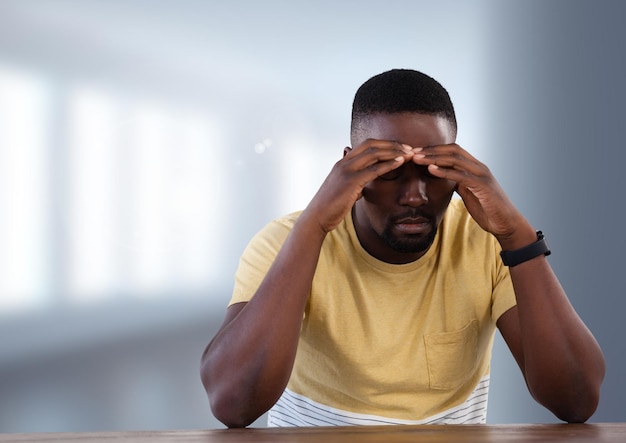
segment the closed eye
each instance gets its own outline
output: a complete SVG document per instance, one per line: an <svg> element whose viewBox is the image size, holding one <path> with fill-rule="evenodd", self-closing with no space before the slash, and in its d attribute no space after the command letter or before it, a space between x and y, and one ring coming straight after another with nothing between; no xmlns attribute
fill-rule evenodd
<svg viewBox="0 0 626 443"><path fill-rule="evenodd" d="M378 177L379 179L387 181L391 181L399 178L402 174L402 168L404 167L399 167L382 175Z"/></svg>
<svg viewBox="0 0 626 443"><path fill-rule="evenodd" d="M410 167L410 165L403 165L397 168L382 175L377 178L386 181L390 181L395 180L401 177L405 172L407 167ZM420 177L428 179L439 179L439 177L432 175L429 171L427 166L417 165L411 165L419 171Z"/></svg>

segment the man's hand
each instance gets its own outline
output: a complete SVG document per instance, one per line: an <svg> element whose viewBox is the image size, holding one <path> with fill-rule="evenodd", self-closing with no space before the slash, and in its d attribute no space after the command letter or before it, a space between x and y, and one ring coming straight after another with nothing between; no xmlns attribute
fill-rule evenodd
<svg viewBox="0 0 626 443"><path fill-rule="evenodd" d="M346 148L343 158L337 162L308 206L305 211L307 217L314 217L325 234L330 232L343 220L357 200L361 198L364 186L378 177L397 168L415 156L412 148L397 142L368 139L354 149Z"/></svg>
<svg viewBox="0 0 626 443"><path fill-rule="evenodd" d="M453 181L457 183L456 191L463 200L470 214L483 229L492 234L503 244L513 237L521 229L528 232L529 225L523 216L514 206L489 170L487 166L477 160L457 144L442 145L414 148L414 154L413 161L417 164L427 166L429 171L433 176ZM535 231L531 230L531 241Z"/></svg>

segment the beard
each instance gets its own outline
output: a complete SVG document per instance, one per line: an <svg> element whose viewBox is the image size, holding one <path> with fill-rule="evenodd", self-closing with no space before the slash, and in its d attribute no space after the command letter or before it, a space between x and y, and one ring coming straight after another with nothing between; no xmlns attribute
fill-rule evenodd
<svg viewBox="0 0 626 443"><path fill-rule="evenodd" d="M437 232L437 226L431 217L430 219L431 231L425 236L410 235L410 236L399 237L392 232L394 221L390 220L386 225L382 232L381 237L385 243L395 251L409 253L417 253L427 251L433 243ZM400 219L400 217L396 217L395 219Z"/></svg>

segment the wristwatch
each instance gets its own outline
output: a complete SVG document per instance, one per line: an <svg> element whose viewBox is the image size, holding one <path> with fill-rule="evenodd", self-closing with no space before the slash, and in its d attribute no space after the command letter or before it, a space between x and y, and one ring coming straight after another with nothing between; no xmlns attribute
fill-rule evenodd
<svg viewBox="0 0 626 443"><path fill-rule="evenodd" d="M512 267L536 257L542 255L547 256L551 254L551 252L542 232L543 231L537 231L537 241L527 246L511 251L501 251L500 253L504 266Z"/></svg>

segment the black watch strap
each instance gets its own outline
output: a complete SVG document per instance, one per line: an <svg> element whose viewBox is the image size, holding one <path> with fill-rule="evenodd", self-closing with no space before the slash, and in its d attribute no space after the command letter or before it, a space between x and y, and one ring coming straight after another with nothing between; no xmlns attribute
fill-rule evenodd
<svg viewBox="0 0 626 443"><path fill-rule="evenodd" d="M501 251L500 255L505 266L512 267L536 257L542 255L549 256L551 252L542 232L537 230L537 241L527 246L511 251Z"/></svg>

